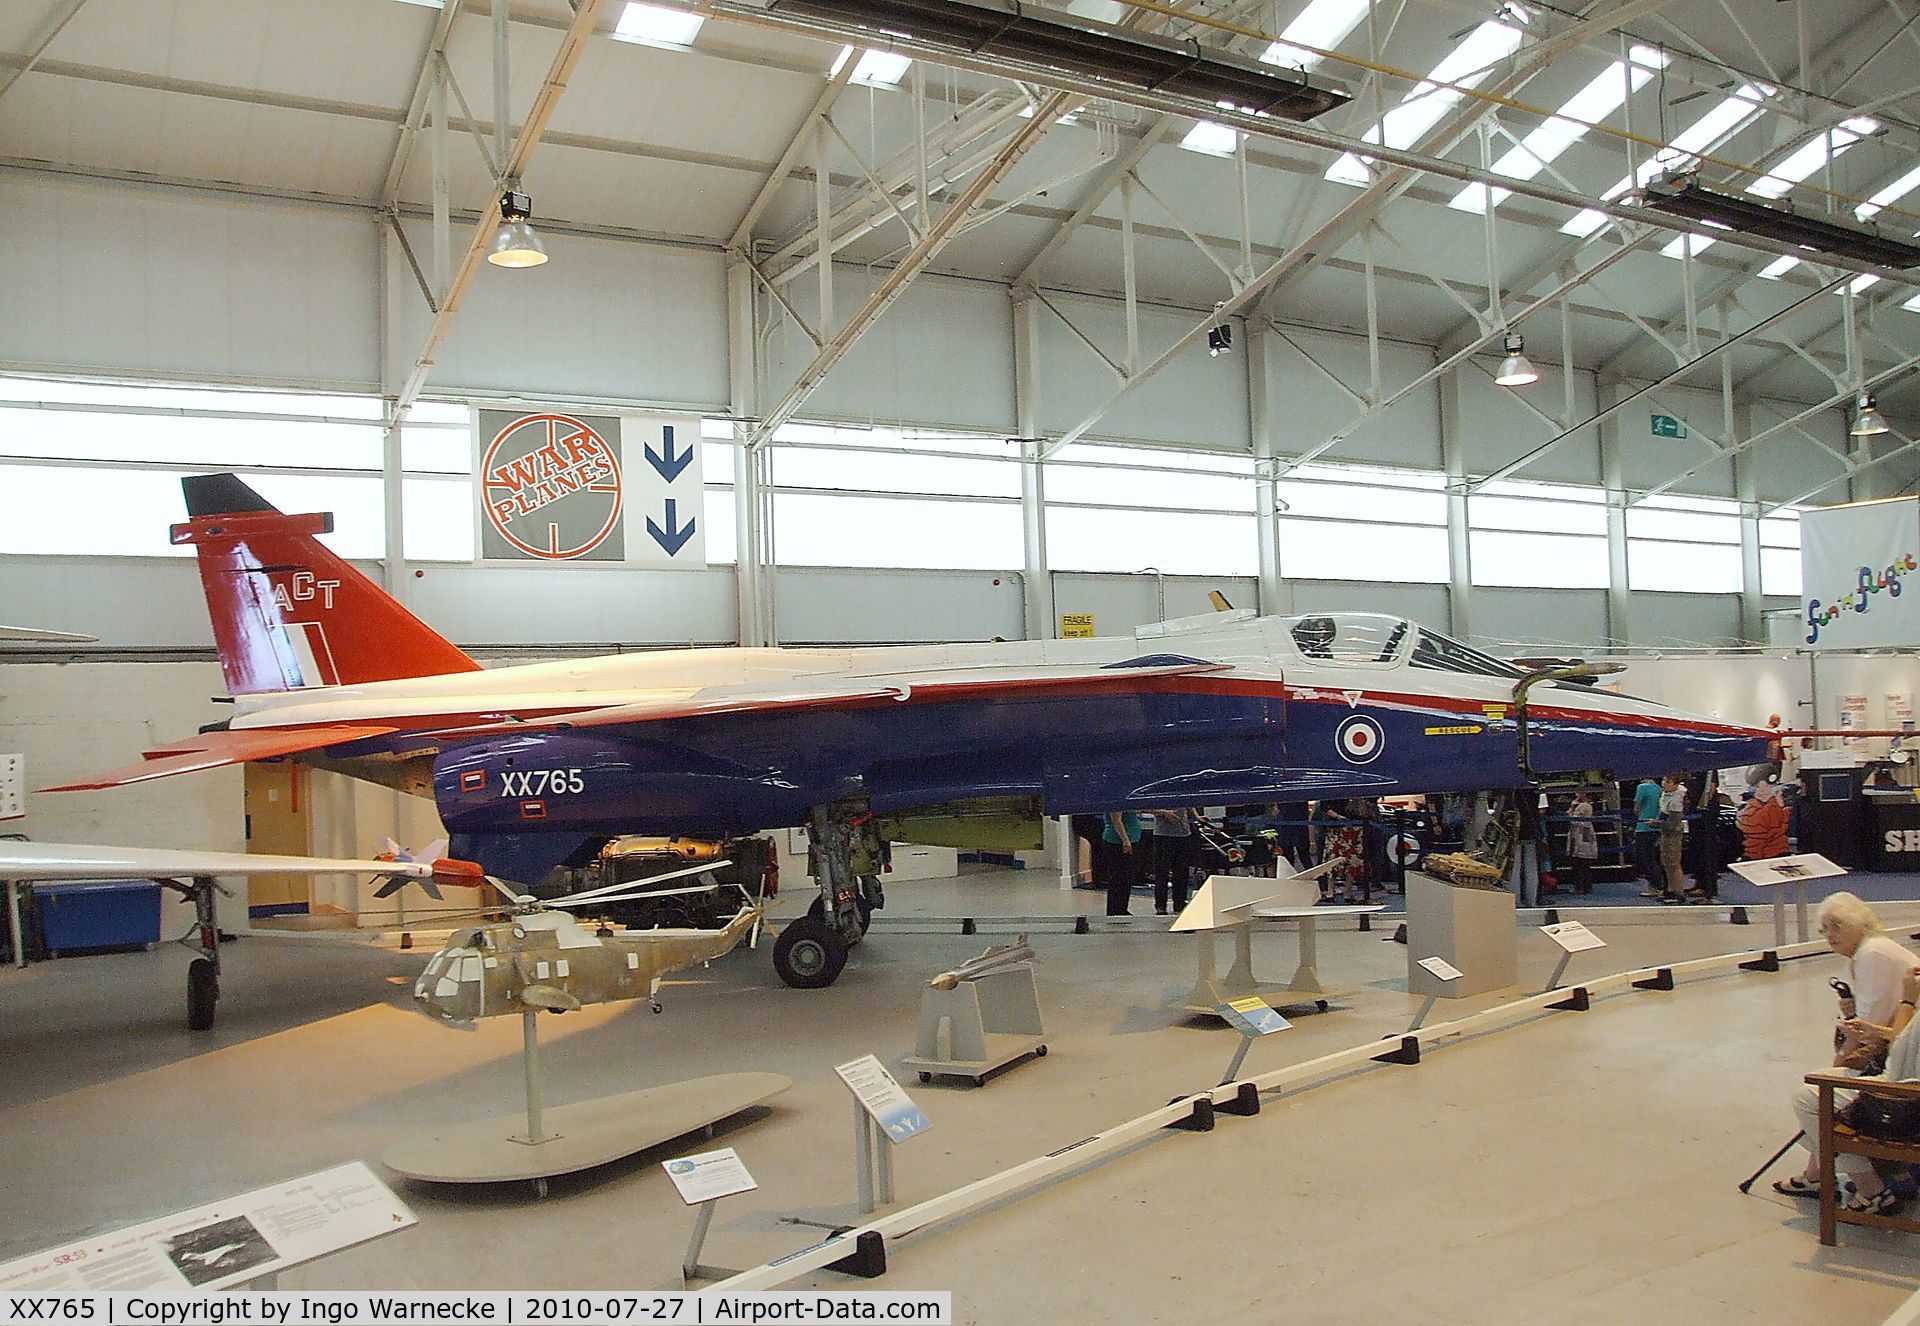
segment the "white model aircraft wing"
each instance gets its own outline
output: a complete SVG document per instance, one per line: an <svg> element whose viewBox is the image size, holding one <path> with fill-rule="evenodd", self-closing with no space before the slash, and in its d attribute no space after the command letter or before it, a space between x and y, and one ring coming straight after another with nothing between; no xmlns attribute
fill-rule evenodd
<svg viewBox="0 0 1920 1326"><path fill-rule="evenodd" d="M825 679L786 679L773 683L715 686L689 694L619 704L558 715L459 729L462 736L540 727L562 729L648 722L726 714L872 706L896 703L998 700L1043 694L1129 693L1149 689L1162 679L1226 671L1232 665L1188 659L1085 667L966 668Z"/></svg>
<svg viewBox="0 0 1920 1326"><path fill-rule="evenodd" d="M454 860L419 862L341 859L31 842L0 841L0 881L75 881L138 878L183 878L197 876L260 876L302 873L343 873L402 876L413 879L479 885L484 877L476 864Z"/></svg>
<svg viewBox="0 0 1920 1326"><path fill-rule="evenodd" d="M0 642L81 643L97 642L98 637L89 635L33 628L0 625Z"/></svg>

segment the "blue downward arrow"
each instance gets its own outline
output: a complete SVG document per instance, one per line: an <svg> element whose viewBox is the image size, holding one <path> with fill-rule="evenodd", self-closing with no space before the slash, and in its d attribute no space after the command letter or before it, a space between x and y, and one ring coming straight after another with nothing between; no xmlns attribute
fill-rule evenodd
<svg viewBox="0 0 1920 1326"><path fill-rule="evenodd" d="M647 530L656 543L671 557L679 552L695 532L697 521L690 519L683 528L677 525L677 504L675 499L669 498L665 502L665 514L666 526L665 530L650 517L646 521Z"/></svg>
<svg viewBox="0 0 1920 1326"><path fill-rule="evenodd" d="M691 446L677 457L674 452L675 432L674 426L662 426L664 454L656 453L650 444L644 447L645 456L651 466L670 484L683 472L693 459L694 452Z"/></svg>

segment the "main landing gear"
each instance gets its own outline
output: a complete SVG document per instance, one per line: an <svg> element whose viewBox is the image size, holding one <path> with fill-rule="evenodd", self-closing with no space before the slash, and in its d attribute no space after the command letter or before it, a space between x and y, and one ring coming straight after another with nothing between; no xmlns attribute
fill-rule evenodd
<svg viewBox="0 0 1920 1326"><path fill-rule="evenodd" d="M805 916L788 924L780 933L772 953L777 974L793 988L814 989L830 986L842 971L849 953L867 931L873 912L885 904L879 876L887 850L864 803L836 803L814 808L810 815L810 866L820 891Z"/></svg>
<svg viewBox="0 0 1920 1326"><path fill-rule="evenodd" d="M188 1025L190 1030L203 1031L213 1028L219 996L219 942L216 911L216 894L223 891L211 877L201 876L190 881L166 879L156 881L183 894L195 907L195 922L188 935L179 941L197 954L188 967L187 994Z"/></svg>

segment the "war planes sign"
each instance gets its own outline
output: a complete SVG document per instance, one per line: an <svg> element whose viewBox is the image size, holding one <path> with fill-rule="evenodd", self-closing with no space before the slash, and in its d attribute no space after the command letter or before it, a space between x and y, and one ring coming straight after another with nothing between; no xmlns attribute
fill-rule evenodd
<svg viewBox="0 0 1920 1326"><path fill-rule="evenodd" d="M552 410L477 410L477 471L481 477L477 517L480 558L489 561L701 566L705 564L698 416L600 415Z"/></svg>

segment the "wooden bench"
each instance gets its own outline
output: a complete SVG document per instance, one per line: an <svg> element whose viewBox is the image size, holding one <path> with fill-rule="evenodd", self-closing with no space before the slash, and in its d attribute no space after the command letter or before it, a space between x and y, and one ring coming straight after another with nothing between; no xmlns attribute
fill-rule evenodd
<svg viewBox="0 0 1920 1326"><path fill-rule="evenodd" d="M1899 1142L1866 1137L1836 1119L1835 1090L1845 1090L1910 1101L1920 1101L1920 1082L1891 1082L1873 1078L1853 1077L1837 1073L1809 1073L1804 1080L1818 1092L1818 1157L1821 1180L1820 1215L1820 1242L1829 1247L1837 1242L1837 1222L1879 1226L1920 1233L1920 1219L1846 1211L1840 1207L1835 1157L1843 1153L1920 1166L1920 1142Z"/></svg>

